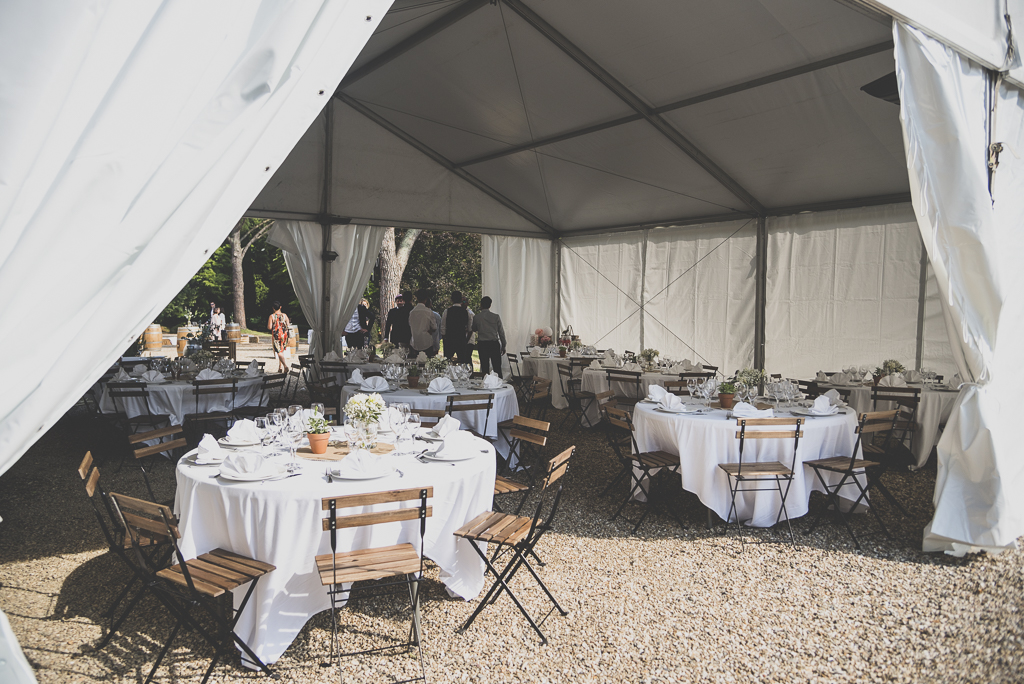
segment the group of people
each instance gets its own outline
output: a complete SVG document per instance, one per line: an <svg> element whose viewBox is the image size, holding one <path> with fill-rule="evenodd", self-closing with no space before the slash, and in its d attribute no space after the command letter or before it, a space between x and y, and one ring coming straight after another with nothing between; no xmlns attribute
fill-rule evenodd
<svg viewBox="0 0 1024 684"><path fill-rule="evenodd" d="M421 290L416 293L416 306L412 302L412 294L408 292L397 295L394 308L387 315L383 331L385 339L416 354L423 352L430 358L441 352L443 340L443 355L450 361L462 364L471 364L474 347L479 353L482 372L488 373L492 367L500 373L502 355L506 347L505 335L500 316L490 311L492 300L488 297L481 298L481 311L474 314L459 291L452 292L450 305L441 314L431 308L431 296L429 291ZM474 332L477 337L476 345L472 341Z"/></svg>

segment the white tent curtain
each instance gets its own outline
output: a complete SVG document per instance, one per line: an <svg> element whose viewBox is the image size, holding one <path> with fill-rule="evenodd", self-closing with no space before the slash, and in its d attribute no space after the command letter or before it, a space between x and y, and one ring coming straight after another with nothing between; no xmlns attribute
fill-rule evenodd
<svg viewBox="0 0 1024 684"><path fill-rule="evenodd" d="M2 369L7 389L0 400L0 473L4 472L81 396L210 256L323 107L391 3L387 0L352 3L330 1L238 0L209 3L99 0L87 3L8 0L0 4L0 293L0 314L11 326L38 320L42 312L59 329L76 331L75 335L41 335L18 357L6 354Z"/></svg>
<svg viewBox="0 0 1024 684"><path fill-rule="evenodd" d="M620 353L626 349L639 353L641 322L640 312L644 251L644 233L638 232L565 239L561 242L560 306L560 325L565 326L570 324L585 344L592 344L599 348L613 348Z"/></svg>
<svg viewBox="0 0 1024 684"><path fill-rule="evenodd" d="M899 22L894 28L902 123L914 205L921 233L954 334L954 357L962 375L973 382L961 396L938 446L938 475L934 497L935 515L925 532L924 548L961 554L974 549L996 550L1012 546L1024 530L1024 460L1020 459L1019 390L1024 379L1019 347L1024 336L1024 273L1018 260L1024 251L1024 152L1024 96L1019 89L1005 85L995 88L991 74L943 44ZM1005 149L991 178L990 194L986 151L989 142L1002 142Z"/></svg>
<svg viewBox="0 0 1024 684"><path fill-rule="evenodd" d="M868 365L873 369L886 359L897 359L910 369L916 366L918 311L919 307L921 242L912 208L908 205L885 206L801 214L768 220L768 258L766 308L766 370L789 377L808 378L820 370L830 372L854 365Z"/></svg>
<svg viewBox="0 0 1024 684"><path fill-rule="evenodd" d="M685 358L716 366L725 374L753 365L754 342L756 247L756 220L693 227L655 229L648 232L644 289L644 347L658 349L663 356L675 359Z"/></svg>
<svg viewBox="0 0 1024 684"><path fill-rule="evenodd" d="M481 261L482 295L492 297L492 310L501 316L506 335L508 351L516 353L525 349L531 334L539 327L555 327L555 295L553 260L553 244L550 240L526 238L483 235L481 239Z"/></svg>
<svg viewBox="0 0 1024 684"><path fill-rule="evenodd" d="M321 339L323 279L323 229L319 223L292 221L277 221L267 238L269 243L282 249L289 275L304 315L315 331L309 353L319 359L331 350L341 353L341 336L364 291L379 253L386 227L355 225L332 225L330 249L339 255L331 264L330 281L331 285L328 328L329 336L325 345Z"/></svg>

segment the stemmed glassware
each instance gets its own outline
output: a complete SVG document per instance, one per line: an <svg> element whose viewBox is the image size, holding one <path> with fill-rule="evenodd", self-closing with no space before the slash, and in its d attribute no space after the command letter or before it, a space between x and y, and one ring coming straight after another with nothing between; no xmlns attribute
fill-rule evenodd
<svg viewBox="0 0 1024 684"><path fill-rule="evenodd" d="M686 381L688 391L691 397L696 396L696 391L698 383L696 377L688 377Z"/></svg>
<svg viewBox="0 0 1024 684"><path fill-rule="evenodd" d="M735 396L737 400L741 402L746 401L747 386L743 381L739 381L735 383Z"/></svg>
<svg viewBox="0 0 1024 684"><path fill-rule="evenodd" d="M256 433L262 445L266 445L271 434L268 424L268 419L265 417L256 417L254 421Z"/></svg>

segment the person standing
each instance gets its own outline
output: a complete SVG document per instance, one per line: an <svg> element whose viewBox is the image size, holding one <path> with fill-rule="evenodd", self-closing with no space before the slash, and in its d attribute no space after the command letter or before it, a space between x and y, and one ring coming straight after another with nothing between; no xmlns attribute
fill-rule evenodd
<svg viewBox="0 0 1024 684"><path fill-rule="evenodd" d="M394 344L408 349L411 334L409 327L409 314L411 310L411 293L405 293L396 296L396 306L388 314L385 327L385 337Z"/></svg>
<svg viewBox="0 0 1024 684"><path fill-rule="evenodd" d="M210 301L210 311L209 320L212 326L212 323L213 317L216 312L216 305L214 301Z"/></svg>
<svg viewBox="0 0 1024 684"><path fill-rule="evenodd" d="M454 359L461 364L472 363L471 354L468 350L468 343L472 333L472 317L463 303L463 297L461 291L454 291L451 296L451 305L444 313L441 318L440 331L444 341L444 355L450 362Z"/></svg>
<svg viewBox="0 0 1024 684"><path fill-rule="evenodd" d="M268 319L267 327L272 336L272 342L275 355L279 363L277 373L283 373L288 372L288 364L285 357L288 347L288 339L290 332L290 321L286 314L281 311L281 304L278 300L272 303L273 308L273 312Z"/></svg>
<svg viewBox="0 0 1024 684"><path fill-rule="evenodd" d="M492 367L497 375L502 376L502 357L506 348L506 339L505 334L500 316L490 311L492 300L486 296L481 299L481 312L474 317L471 330L478 333L477 349L479 354L481 366L481 372L485 375L489 373Z"/></svg>
<svg viewBox="0 0 1024 684"><path fill-rule="evenodd" d="M372 340L372 331L376 321L376 316L373 309L370 306L370 302L365 298L360 299L360 305L366 310L366 323L365 327L367 331L366 336L365 343L370 343Z"/></svg>
<svg viewBox="0 0 1024 684"><path fill-rule="evenodd" d="M410 344L411 350L415 353L424 352L429 357L433 357L435 353L434 348L434 334L438 328L434 312L429 308L430 300L429 291L422 289L417 292L417 305L409 312Z"/></svg>
<svg viewBox="0 0 1024 684"><path fill-rule="evenodd" d="M215 307L210 322L211 332L215 340L222 340L222 334L226 326L225 316L219 307Z"/></svg>
<svg viewBox="0 0 1024 684"><path fill-rule="evenodd" d="M346 343L349 348L361 348L364 346L369 325L368 320L368 310L361 301L357 306L344 330Z"/></svg>

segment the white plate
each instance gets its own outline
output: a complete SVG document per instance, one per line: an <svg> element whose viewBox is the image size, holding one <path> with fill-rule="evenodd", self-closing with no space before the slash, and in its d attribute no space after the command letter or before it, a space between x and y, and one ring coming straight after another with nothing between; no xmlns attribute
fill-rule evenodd
<svg viewBox="0 0 1024 684"><path fill-rule="evenodd" d="M251 482L252 481L269 480L287 474L287 466L279 464L270 464L264 467L264 472L260 473L244 474L235 474L227 475L220 471L220 476L227 480Z"/></svg>
<svg viewBox="0 0 1024 684"><path fill-rule="evenodd" d="M197 463L198 454L194 453L188 455L183 459L186 464L198 467L202 467L219 466L223 463L223 459L217 461L205 463Z"/></svg>
<svg viewBox="0 0 1024 684"><path fill-rule="evenodd" d="M465 452L449 457L443 456L439 453L435 452L431 452L429 451L422 454L423 458L430 460L442 462L452 462L468 460L474 458L483 452L477 451Z"/></svg>
<svg viewBox="0 0 1024 684"><path fill-rule="evenodd" d="M365 480L376 479L389 476L395 473L395 469L391 467L387 467L380 470L367 473L361 473L345 475L340 475L333 471L331 472L332 478L346 480Z"/></svg>
<svg viewBox="0 0 1024 684"><path fill-rule="evenodd" d="M228 437L218 439L218 442L221 446L231 448L242 448L255 446L259 446L261 442L246 442L230 440Z"/></svg>
<svg viewBox="0 0 1024 684"><path fill-rule="evenodd" d="M824 414L811 412L809 409L800 407L794 407L788 410L793 414L798 415L812 417L826 417L839 415L843 412L839 410L832 413Z"/></svg>
<svg viewBox="0 0 1024 684"><path fill-rule="evenodd" d="M433 442L436 441L443 441L443 439L433 432L432 428L421 428L416 429L415 437Z"/></svg>
<svg viewBox="0 0 1024 684"><path fill-rule="evenodd" d="M430 396L439 396L456 395L460 393L459 390L455 390L448 392L437 392L426 390L421 390L422 394Z"/></svg>
<svg viewBox="0 0 1024 684"><path fill-rule="evenodd" d="M690 409L689 408L675 409L667 409L658 405L654 410L665 413L674 414L693 414L697 415L708 412L708 409L702 407Z"/></svg>

